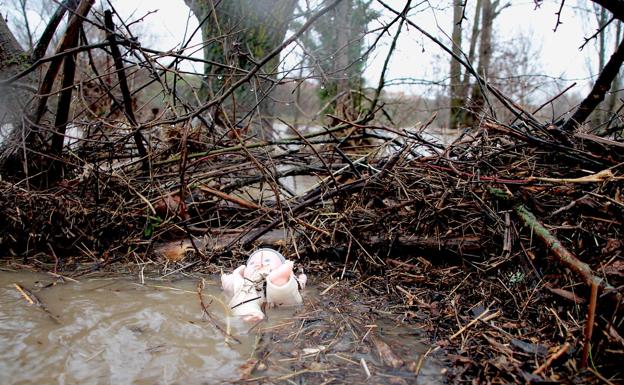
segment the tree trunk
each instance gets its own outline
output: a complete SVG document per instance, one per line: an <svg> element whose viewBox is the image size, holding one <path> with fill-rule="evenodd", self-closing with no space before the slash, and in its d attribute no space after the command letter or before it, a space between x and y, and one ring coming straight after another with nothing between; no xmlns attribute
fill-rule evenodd
<svg viewBox="0 0 624 385"><path fill-rule="evenodd" d="M617 49L613 54L598 77L591 91L578 107L573 116L566 121L562 128L565 131L571 131L583 124L599 104L604 100L606 92L611 88L613 81L617 76L621 67L624 62L624 41L621 41Z"/></svg>
<svg viewBox="0 0 624 385"><path fill-rule="evenodd" d="M471 33L469 50L468 55L468 62L472 65L475 61L477 42L479 38L480 32L481 11L482 7L482 0L477 0L475 4L475 14ZM471 114L466 109L466 103L469 95L470 87L470 79L471 75L469 71L465 71L462 83L462 97L464 105L464 109L460 115L459 125L466 127L471 126Z"/></svg>
<svg viewBox="0 0 624 385"><path fill-rule="evenodd" d="M450 68L450 75L449 79L450 85L450 112L449 129L457 129L461 118L460 116L464 105L464 101L462 95L461 72L461 66L458 61L451 57ZM462 50L462 27L461 25L464 6L462 0L454 0L453 13L452 48L453 53L460 57Z"/></svg>
<svg viewBox="0 0 624 385"><path fill-rule="evenodd" d="M618 92L621 87L621 76L619 72L614 79L611 88L611 92L608 96L606 109L609 115L614 114L616 109L616 105L618 100ZM615 42L615 49L617 49L618 42L622 39L622 21L616 21ZM604 127L606 131L610 127ZM612 120L610 117L610 121Z"/></svg>
<svg viewBox="0 0 624 385"><path fill-rule="evenodd" d="M20 138L18 134L22 132L18 127L21 123L21 118L25 105L29 99L29 94L22 89L18 89L12 85L0 86L0 165L2 165L6 159L12 155L17 146L12 145ZM0 17L0 79L7 79L23 70L28 64L28 56L23 50L8 27L3 17ZM32 77L27 77L20 80L21 85L31 86Z"/></svg>
<svg viewBox="0 0 624 385"><path fill-rule="evenodd" d="M491 0L483 0L481 11L481 34L479 48L479 58L477 70L478 74L487 81L491 58L491 49L492 31L495 14L495 8L498 3ZM485 97L482 88L479 84L475 84L472 89L471 104L471 119L470 124L473 125L477 124L485 103Z"/></svg>
<svg viewBox="0 0 624 385"><path fill-rule="evenodd" d="M353 7L352 0L343 0L333 11L335 14L335 20L340 20L341 24L337 26L336 42L337 46L336 53L333 63L333 77L337 79L336 83L337 87L337 94L344 94L343 99L348 99L350 87L349 83L348 68L350 63L349 50L351 31L351 11Z"/></svg>
<svg viewBox="0 0 624 385"><path fill-rule="evenodd" d="M256 62L282 43L285 37L290 20L298 0L184 0L201 23L202 37L205 44L204 51L204 58L207 62L204 66L204 80L200 89L200 96L207 100L220 93L244 75L240 70L250 70ZM266 99L261 101L274 85L271 80L255 80L239 88L224 106L231 113L227 119L232 126L241 119L244 125L249 124L251 116L258 114L263 118L270 120L273 113L272 103ZM264 75L271 79L276 79L275 73L278 68L279 56L268 63L264 69ZM270 126L270 122L265 120L265 127Z"/></svg>
<svg viewBox="0 0 624 385"><path fill-rule="evenodd" d="M606 36L607 30L601 32L597 37L598 51L598 73L602 72L605 66L607 60L606 43ZM596 13L596 17L597 27L599 29L607 23L607 9L594 5ZM593 114L592 123L594 127L598 127L604 122L607 115L605 110L600 109L596 109Z"/></svg>

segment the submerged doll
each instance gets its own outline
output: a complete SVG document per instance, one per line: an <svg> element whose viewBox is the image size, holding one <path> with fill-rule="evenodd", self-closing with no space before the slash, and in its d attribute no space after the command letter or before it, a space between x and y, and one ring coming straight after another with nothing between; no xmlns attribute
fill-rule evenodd
<svg viewBox="0 0 624 385"><path fill-rule="evenodd" d="M222 274L221 279L223 289L229 300L229 305L233 315L240 316L246 321L259 321L265 317L260 306L265 302L270 306L290 306L302 303L302 298L299 289L303 289L307 281L306 275L302 273L296 279L293 270L293 262L285 259L283 255L275 250L267 248L261 248L251 254L246 264L239 267L230 274Z"/></svg>

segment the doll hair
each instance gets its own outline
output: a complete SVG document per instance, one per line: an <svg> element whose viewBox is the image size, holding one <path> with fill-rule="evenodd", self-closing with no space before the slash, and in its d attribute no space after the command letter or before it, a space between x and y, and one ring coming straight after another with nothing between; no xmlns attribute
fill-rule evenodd
<svg viewBox="0 0 624 385"><path fill-rule="evenodd" d="M280 259L282 263L285 263L286 259L285 258L282 254L275 250L270 248L260 248L252 253L249 257L247 261L247 264L249 264L249 260L255 255L260 252L266 251L264 252L270 252L276 254Z"/></svg>

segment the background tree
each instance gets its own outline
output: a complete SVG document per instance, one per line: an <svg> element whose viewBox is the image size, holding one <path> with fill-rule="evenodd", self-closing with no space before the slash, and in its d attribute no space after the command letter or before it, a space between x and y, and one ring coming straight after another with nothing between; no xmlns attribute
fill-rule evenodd
<svg viewBox="0 0 624 385"><path fill-rule="evenodd" d="M321 104L326 106L326 112L334 113L341 109L359 111L362 99L363 77L363 71L365 67L367 50L365 38L369 23L380 14L371 8L372 1L358 0L344 0L336 8L319 19L313 28L312 33L307 35L302 41L307 54L306 60L314 70L315 75L320 81L319 93Z"/></svg>
<svg viewBox="0 0 624 385"><path fill-rule="evenodd" d="M603 71L610 56L617 48L622 38L621 21L617 19L606 9L596 3L592 3L585 7L576 8L578 13L585 22L584 28L587 38L581 49L591 51L594 60L588 60L587 65L590 76L593 76ZM613 114L616 110L618 105L618 91L621 87L621 77L618 71L613 81L610 89L605 97L605 101L598 106L592 114L590 119L593 127L604 130L608 129L608 125L613 122Z"/></svg>
<svg viewBox="0 0 624 385"><path fill-rule="evenodd" d="M19 44L9 28L4 18L0 16L0 78L5 79L11 77L23 69L24 65L28 65L28 56ZM26 96L16 91L15 88L8 86L0 86L0 123L18 122L24 104L26 101ZM0 137L8 136L10 132L4 132L5 128L3 124L0 128Z"/></svg>
<svg viewBox="0 0 624 385"><path fill-rule="evenodd" d="M492 57L494 23L495 18L511 3L501 4L500 0L479 0L476 5L475 20L471 38L469 54L469 59L475 59L471 62L477 61L477 65L476 69L478 74L487 81L490 74ZM473 126L478 123L480 114L483 112L486 102L486 98L483 85L474 81L469 87L465 77L466 83L463 84L464 93L466 96L470 93L470 99L465 102L467 111L462 116L462 122L458 123L463 126ZM478 39L478 56L471 58L476 49L477 37Z"/></svg>
<svg viewBox="0 0 624 385"><path fill-rule="evenodd" d="M456 129L461 118L460 115L462 111L464 102L463 91L463 87L461 75L461 66L459 62L451 58L449 83L450 81L450 115L449 128ZM452 50L456 55L460 56L462 51L462 25L465 3L461 0L453 0L453 18L452 41Z"/></svg>
<svg viewBox="0 0 624 385"><path fill-rule="evenodd" d="M61 65L65 61L62 54L51 61L46 70L46 75L42 81L37 80L42 67L38 67L15 81L0 87L0 122L2 129L2 140L0 144L0 167L4 166L6 161L13 166L7 168L13 172L17 172L17 164L21 163L25 175L29 174L28 170L29 166L26 153L30 151L37 153L47 152L45 138L41 135L33 135L39 129L37 124L31 125L33 121L37 122L36 113L33 115L33 94L39 94L39 110L45 111L49 95ZM51 42L58 27L68 10L76 9L79 14L75 15L70 13L69 17L74 21L74 34L78 37L78 29L83 17L88 13L93 0L84 0L80 2L81 7L77 9L78 2L74 0L66 0L59 4L41 33L36 45L28 44L30 48L28 52L22 49L4 19L0 24L0 75L3 80L7 80L25 70L42 58ZM57 53L73 47L64 39L57 48ZM33 141L36 137L42 139L35 144ZM17 159L16 153L24 158ZM70 89L66 89L71 99ZM68 100L66 105L72 104Z"/></svg>
<svg viewBox="0 0 624 385"><path fill-rule="evenodd" d="M297 2L296 0L184 0L200 22L203 41L205 45L203 50L205 62L204 67L204 77L200 90L200 98L209 99L237 80L244 73L240 71L249 70L260 59L283 42ZM269 117L273 115L272 103L265 98L274 85L280 59L276 57L265 66L262 76L265 80L256 80L248 85L240 87L233 95L226 107L231 115L229 119L232 124L249 114L258 103L261 117Z"/></svg>

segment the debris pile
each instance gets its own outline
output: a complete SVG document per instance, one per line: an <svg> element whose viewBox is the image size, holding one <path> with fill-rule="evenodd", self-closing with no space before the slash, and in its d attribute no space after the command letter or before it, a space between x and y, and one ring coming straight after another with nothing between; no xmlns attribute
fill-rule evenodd
<svg viewBox="0 0 624 385"><path fill-rule="evenodd" d="M74 262L89 262L100 268L115 261L162 260L190 270L231 263L259 244L271 245L292 256L331 263L335 268L334 278L358 278L366 282L359 287L376 295L386 295L406 317L432 333L460 369L473 376L519 381L556 378L562 370L570 374L593 358L588 370L617 374L619 370L611 357L624 349L620 307L624 272L622 239L624 206L622 198L624 143L616 138L564 131L553 125L504 124L488 119L478 129L460 133L448 147L424 137L428 124L404 130L345 121L334 127L304 130L288 126L295 135L266 140L229 134L232 130L214 125L195 130L190 123L171 128L150 157L151 169L146 174L131 146L105 155L106 143L83 154L84 164L67 168L63 181L48 191L28 189L25 181L0 182L1 237L3 253L23 257L24 263L71 269ZM295 176L309 185L307 190L293 188ZM164 128L153 126L154 135Z"/></svg>

